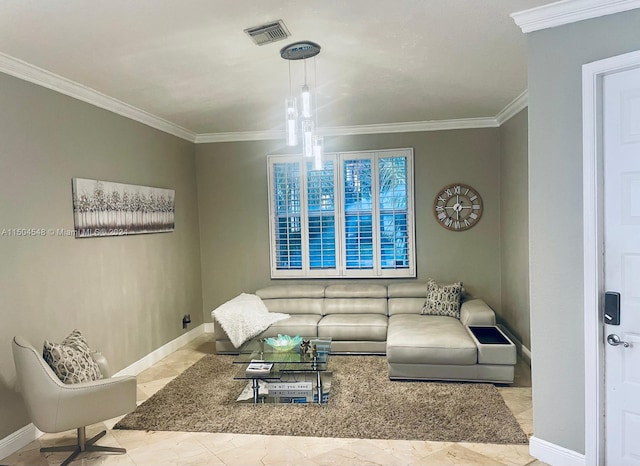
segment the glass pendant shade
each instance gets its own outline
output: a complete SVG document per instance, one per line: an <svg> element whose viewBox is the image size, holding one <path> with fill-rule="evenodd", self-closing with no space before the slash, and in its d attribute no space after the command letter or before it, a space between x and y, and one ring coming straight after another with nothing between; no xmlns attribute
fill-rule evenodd
<svg viewBox="0 0 640 466"><path fill-rule="evenodd" d="M318 136L314 136L313 141L313 149L312 149L314 160L314 170L322 170L322 161L324 149L324 144L323 137Z"/></svg>
<svg viewBox="0 0 640 466"><path fill-rule="evenodd" d="M302 102L302 118L311 118L312 116L311 93L308 85L306 83L302 88L301 98Z"/></svg>
<svg viewBox="0 0 640 466"><path fill-rule="evenodd" d="M302 121L303 153L304 157L313 157L313 142L314 128L314 124L313 120L306 119Z"/></svg>
<svg viewBox="0 0 640 466"><path fill-rule="evenodd" d="M307 80L307 60L313 58L314 89L317 89L317 77L315 65L315 57L320 51L320 45L310 41L299 41L283 47L280 51L280 56L289 62L288 84L289 96L285 101L286 109L285 132L287 146L297 146L301 141L303 157L314 158L314 166L318 169L322 169L323 147L323 139L317 136L318 117L317 96L312 96L310 87ZM294 61L301 61L304 67L304 79L299 102L292 96L292 77L291 68Z"/></svg>
<svg viewBox="0 0 640 466"><path fill-rule="evenodd" d="M296 99L290 97L285 100L286 112L286 124L285 128L286 134L286 142L287 146L295 146L298 144L297 131L297 110Z"/></svg>

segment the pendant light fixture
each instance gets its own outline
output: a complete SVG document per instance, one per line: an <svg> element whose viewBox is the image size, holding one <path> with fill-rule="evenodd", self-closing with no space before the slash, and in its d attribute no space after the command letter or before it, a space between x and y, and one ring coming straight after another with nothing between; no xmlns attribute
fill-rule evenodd
<svg viewBox="0 0 640 466"><path fill-rule="evenodd" d="M303 41L293 43L280 49L280 56L289 62L289 95L285 100L286 110L286 145L291 146L298 146L298 132L301 132L302 146L302 152L304 157L314 158L314 169L321 169L324 144L322 137L318 136L317 111L317 96L313 97L307 78L307 60L313 57L314 73L314 90L317 91L317 76L315 62L315 56L319 54L321 49L319 45L310 41ZM300 100L300 115L297 110L297 99L292 95L291 74L291 61L303 60L304 69L304 82L301 89Z"/></svg>

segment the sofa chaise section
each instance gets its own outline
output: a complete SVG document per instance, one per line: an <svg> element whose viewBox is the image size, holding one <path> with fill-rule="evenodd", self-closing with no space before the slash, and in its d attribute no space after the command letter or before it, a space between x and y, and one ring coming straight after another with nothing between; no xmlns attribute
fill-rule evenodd
<svg viewBox="0 0 640 466"><path fill-rule="evenodd" d="M420 283L390 284L388 288L389 302L389 323L386 352L389 368L389 378L394 379L449 380L480 381L506 383L511 383L513 379L516 354L514 345L507 345L501 348L493 348L491 356L479 359L478 354L480 350L476 341L467 326L495 326L495 313L482 299L470 299L462 302L459 319L452 317L421 314L427 285Z"/></svg>

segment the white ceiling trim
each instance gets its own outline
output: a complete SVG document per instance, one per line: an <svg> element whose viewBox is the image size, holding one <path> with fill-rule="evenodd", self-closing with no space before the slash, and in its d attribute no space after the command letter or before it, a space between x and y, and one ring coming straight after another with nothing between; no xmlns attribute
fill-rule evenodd
<svg viewBox="0 0 640 466"><path fill-rule="evenodd" d="M510 15L523 32L527 33L568 24L580 21L617 13L633 9L640 8L640 0L564 0L558 2L545 5L535 8L514 13Z"/></svg>
<svg viewBox="0 0 640 466"><path fill-rule="evenodd" d="M10 75L69 96L139 122L156 129L195 143L196 134L182 127L142 110L78 83L23 61L0 52L0 72Z"/></svg>
<svg viewBox="0 0 640 466"><path fill-rule="evenodd" d="M78 83L23 61L0 52L0 72L4 73L63 94L131 119L167 133L195 143L209 143L284 139L284 132L272 130L263 131L207 133L198 134L161 118ZM433 131L498 127L528 105L526 90L495 117L484 117L460 119L425 121L366 125L320 128L319 134L325 136L369 135L374 134Z"/></svg>
<svg viewBox="0 0 640 466"><path fill-rule="evenodd" d="M507 121L513 117L526 107L528 107L528 90L526 90L521 94L496 115L496 119L498 126L500 126Z"/></svg>
<svg viewBox="0 0 640 466"><path fill-rule="evenodd" d="M334 136L374 134L391 133L414 132L433 131L478 128L498 127L496 119L492 117L474 118L445 120L423 121L383 124L352 126L325 128L320 128L319 132L321 135Z"/></svg>
<svg viewBox="0 0 640 466"><path fill-rule="evenodd" d="M250 141L270 140L285 139L285 131L274 131L258 131L236 132L204 133L199 134L196 136L195 143L210 143L227 142Z"/></svg>
<svg viewBox="0 0 640 466"><path fill-rule="evenodd" d="M446 130L496 127L500 126L495 117L481 117L480 118L428 121L382 124L335 127L319 128L319 135L327 137L336 136L365 135L393 133L435 131ZM198 134L195 143L209 143L243 141L271 140L284 139L285 135L283 131L257 131L253 132L238 132Z"/></svg>

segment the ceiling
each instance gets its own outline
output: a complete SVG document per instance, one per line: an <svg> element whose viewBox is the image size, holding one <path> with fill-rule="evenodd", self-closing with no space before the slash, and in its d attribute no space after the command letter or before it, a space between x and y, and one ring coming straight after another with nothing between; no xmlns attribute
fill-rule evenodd
<svg viewBox="0 0 640 466"><path fill-rule="evenodd" d="M494 117L527 89L526 38L509 14L553 2L546 0L326 0L322 1L280 0L1 0L0 5L0 52L151 114L198 135L217 133L282 131L284 116L284 99L288 93L288 64L278 53L281 47L298 40L312 40L323 47L316 59L319 126L324 127L345 127ZM292 35L287 39L262 46L255 45L243 29L282 19ZM303 83L303 64L299 60L291 63L294 88Z"/></svg>

